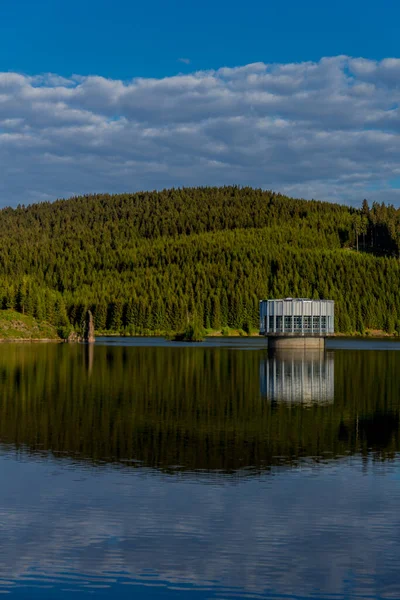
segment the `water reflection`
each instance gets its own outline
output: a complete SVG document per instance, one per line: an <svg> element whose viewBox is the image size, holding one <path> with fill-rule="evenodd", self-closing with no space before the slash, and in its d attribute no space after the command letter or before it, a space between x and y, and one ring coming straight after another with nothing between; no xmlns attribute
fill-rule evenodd
<svg viewBox="0 0 400 600"><path fill-rule="evenodd" d="M164 598L188 598L197 590L201 599L220 598L321 598L341 600L349 598L400 598L400 588L398 575L400 522L398 507L400 490L393 471L379 463L374 476L364 477L359 461L326 465L313 470L277 471L274 477L232 479L219 475L210 481L167 478L158 472L82 468L82 464L67 468L57 461L12 460L0 457L0 474L8 484L0 489L2 537L0 545L0 592L10 591L18 598L68 598L73 591L79 597L104 595L108 598L158 598L157 591L165 591Z"/></svg>
<svg viewBox="0 0 400 600"><path fill-rule="evenodd" d="M294 464L307 457L326 460L354 453L389 459L400 449L399 424L400 375L397 352L336 351L310 356L288 354L269 357L266 350L235 351L227 348L97 347L59 345L35 346L0 346L0 442L41 455L51 452L54 456L89 461L94 464L117 463L121 465L155 467L170 473L207 471L255 473L278 464Z"/></svg>
<svg viewBox="0 0 400 600"><path fill-rule="evenodd" d="M269 357L262 361L260 367L260 384L261 394L273 402L283 402L308 404L317 403L321 404L334 403L334 352L326 352L318 350L296 350L283 350L271 352Z"/></svg>
<svg viewBox="0 0 400 600"><path fill-rule="evenodd" d="M399 355L394 352L337 351L320 356L268 356L264 349L240 351L224 348L162 347L0 346L0 528L0 590L19 598L83 598L90 594L107 598L261 598L399 598L399 512L400 388Z"/></svg>

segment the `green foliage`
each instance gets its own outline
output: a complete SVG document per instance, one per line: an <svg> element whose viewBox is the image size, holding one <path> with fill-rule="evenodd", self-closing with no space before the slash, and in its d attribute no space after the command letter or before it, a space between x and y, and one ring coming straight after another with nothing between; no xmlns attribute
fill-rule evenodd
<svg viewBox="0 0 400 600"><path fill-rule="evenodd" d="M68 325L58 327L57 329L57 333L60 338L64 340L67 340L70 335L73 331L73 327L69 324L66 324Z"/></svg>
<svg viewBox="0 0 400 600"><path fill-rule="evenodd" d="M55 328L47 323L43 322L37 322L35 318L7 309L9 310L0 310L0 339L9 340L24 340L59 339L59 336Z"/></svg>
<svg viewBox="0 0 400 600"><path fill-rule="evenodd" d="M205 329L197 323L189 323L185 328L183 332L177 334L172 338L176 341L198 342L203 341L206 334Z"/></svg>
<svg viewBox="0 0 400 600"><path fill-rule="evenodd" d="M350 332L372 329L395 330L400 319L400 211L384 204L363 205L361 210L335 204L292 199L272 192L238 187L176 189L128 195L94 195L0 211L0 306L4 309L13 309L62 328L70 324L79 331L88 308L93 312L96 330L127 334L160 331L184 331L188 314L196 315L202 328L222 329L227 327L248 332L258 328L260 298L291 296L330 298L336 301L336 331Z"/></svg>

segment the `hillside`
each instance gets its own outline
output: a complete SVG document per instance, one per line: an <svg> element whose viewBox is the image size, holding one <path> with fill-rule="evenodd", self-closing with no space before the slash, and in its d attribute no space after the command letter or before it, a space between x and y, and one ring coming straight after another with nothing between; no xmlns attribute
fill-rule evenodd
<svg viewBox="0 0 400 600"><path fill-rule="evenodd" d="M78 328L88 307L93 311L97 331L121 331L131 333L180 330L188 319L195 319L207 327L257 328L259 298L289 296L333 298L337 304L337 329L343 333L368 329L400 330L400 261L400 213L391 206L364 203L360 211L342 205L293 199L272 192L235 187L182 189L126 195L94 195L0 211L0 304L3 309L13 309L60 327L71 323Z"/></svg>
<svg viewBox="0 0 400 600"><path fill-rule="evenodd" d="M27 315L23 315L12 310L0 310L0 340L10 341L15 340L30 340L34 341L41 340L60 340L55 327L43 322L39 323L34 317Z"/></svg>

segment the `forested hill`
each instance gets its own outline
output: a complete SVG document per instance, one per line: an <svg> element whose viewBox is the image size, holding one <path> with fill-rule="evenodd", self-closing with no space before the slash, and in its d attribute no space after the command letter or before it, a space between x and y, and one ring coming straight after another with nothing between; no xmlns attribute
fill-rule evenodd
<svg viewBox="0 0 400 600"><path fill-rule="evenodd" d="M364 202L361 211L331 203L291 199L272 192L236 187L218 188L175 189L159 192L116 195L95 195L0 210L0 302L3 308L11 308L61 327L71 324L78 327L87 308L94 312L96 329L136 333L182 329L189 318L216 329L226 326L246 329L257 328L260 298L290 296L331 298L337 302L337 330L348 332L370 329L400 330L400 212L389 206Z"/></svg>

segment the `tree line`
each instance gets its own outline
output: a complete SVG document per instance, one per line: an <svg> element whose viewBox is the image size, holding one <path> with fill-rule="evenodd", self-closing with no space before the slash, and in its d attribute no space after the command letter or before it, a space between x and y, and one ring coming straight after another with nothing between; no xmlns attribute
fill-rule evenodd
<svg viewBox="0 0 400 600"><path fill-rule="evenodd" d="M364 201L361 209L323 202L292 199L270 191L227 186L218 188L187 188L132 194L86 196L0 210L0 304L2 308L12 308L63 328L80 327L87 308L93 311L97 331L110 331L132 334L160 331L178 331L194 318L205 328L235 327L249 331L258 327L259 299L271 297L294 296L334 299L336 303L336 330L346 332L380 329L390 332L400 331L399 259L400 255L400 211L392 206Z"/></svg>

